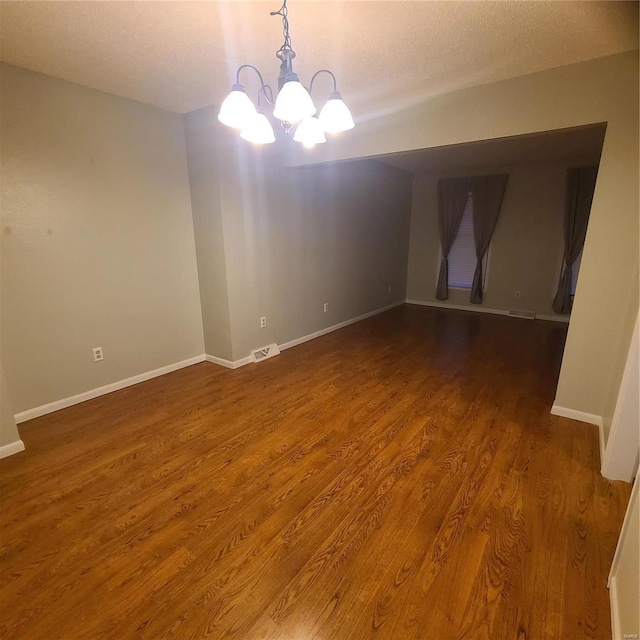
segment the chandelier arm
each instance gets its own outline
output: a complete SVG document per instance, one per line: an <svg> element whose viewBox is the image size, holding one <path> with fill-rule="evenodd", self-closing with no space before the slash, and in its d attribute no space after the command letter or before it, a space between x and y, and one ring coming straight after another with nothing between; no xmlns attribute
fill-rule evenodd
<svg viewBox="0 0 640 640"><path fill-rule="evenodd" d="M322 73L326 73L330 75L333 80L333 92L337 92L337 83L335 75L330 71L326 69L321 69L314 74L311 79L309 86L309 93L311 94L313 83L317 76Z"/></svg>
<svg viewBox="0 0 640 640"><path fill-rule="evenodd" d="M271 86L267 84L263 84L258 93L258 108L260 105L260 99L261 95L263 95L268 104L272 107L274 106L273 92Z"/></svg>
<svg viewBox="0 0 640 640"><path fill-rule="evenodd" d="M255 66L248 64L244 64L239 67L236 74L236 84L240 84L239 80L241 71L246 68L252 69L258 75L261 85L261 89L267 86L264 81L263 77L259 70Z"/></svg>

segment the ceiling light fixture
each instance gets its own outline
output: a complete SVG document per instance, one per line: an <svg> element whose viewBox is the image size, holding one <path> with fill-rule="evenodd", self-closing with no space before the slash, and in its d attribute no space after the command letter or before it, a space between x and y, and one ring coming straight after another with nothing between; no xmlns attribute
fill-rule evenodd
<svg viewBox="0 0 640 640"><path fill-rule="evenodd" d="M336 78L331 71L324 69L317 72L312 76L308 90L301 84L297 74L293 72L292 60L297 56L291 45L288 17L287 0L283 0L283 5L279 10L270 12L271 16L278 15L282 17L284 40L283 44L275 54L280 62L280 71L278 79L278 93L274 102L272 88L264 82L262 74L255 66L246 64L239 67L236 74L236 81L230 93L221 105L218 120L224 125L240 130L240 137L255 144L267 144L275 141L275 135L269 119L261 109L262 97L273 108L273 116L280 120L285 133L289 134L294 125L298 124L293 139L308 148L326 142L325 133L333 134L352 129L355 125L350 112L337 89ZM330 74L333 81L333 89L319 115L315 117L316 109L311 96L314 81L318 74ZM245 69L251 69L259 76L260 88L257 97L257 109L240 82L240 73Z"/></svg>

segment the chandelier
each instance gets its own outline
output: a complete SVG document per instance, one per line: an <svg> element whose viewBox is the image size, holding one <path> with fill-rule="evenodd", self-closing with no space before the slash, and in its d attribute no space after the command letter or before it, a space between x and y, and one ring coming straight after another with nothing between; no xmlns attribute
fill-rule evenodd
<svg viewBox="0 0 640 640"><path fill-rule="evenodd" d="M291 45L288 17L287 0L283 0L283 5L279 10L270 12L272 16L278 15L282 17L284 42L275 55L280 62L280 71L278 79L278 94L274 101L272 87L264 82L262 74L255 66L246 64L239 67L236 74L236 81L230 93L223 102L217 119L225 125L240 131L240 137L255 144L267 144L275 142L275 135L270 121L262 108L262 101L266 102L272 109L273 116L280 121L285 133L289 134L295 125L294 140L309 148L326 141L326 133L333 134L352 129L355 125L350 112L337 89L336 78L331 71L324 69L318 71L312 76L308 91L301 83L297 75L293 70L292 61L297 56ZM333 89L318 116L311 96L314 80L321 74L328 74L333 82ZM248 96L240 80L240 73L246 69L252 69L257 75L261 86L257 95L257 107Z"/></svg>

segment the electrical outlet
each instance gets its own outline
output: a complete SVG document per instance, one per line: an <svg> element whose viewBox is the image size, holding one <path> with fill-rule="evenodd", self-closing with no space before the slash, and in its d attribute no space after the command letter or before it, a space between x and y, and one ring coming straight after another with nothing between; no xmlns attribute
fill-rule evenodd
<svg viewBox="0 0 640 640"><path fill-rule="evenodd" d="M323 307L323 311L325 314L328 310L328 306L329 307L328 303L324 303Z"/></svg>
<svg viewBox="0 0 640 640"><path fill-rule="evenodd" d="M93 353L94 361L97 362L102 361L104 358L102 347L97 347L92 349Z"/></svg>
<svg viewBox="0 0 640 640"><path fill-rule="evenodd" d="M518 299L519 299L521 295L520 291L515 291L515 298Z"/></svg>
<svg viewBox="0 0 640 640"><path fill-rule="evenodd" d="M260 319L260 326L261 328L265 328L267 325L267 320L266 316L262 316Z"/></svg>

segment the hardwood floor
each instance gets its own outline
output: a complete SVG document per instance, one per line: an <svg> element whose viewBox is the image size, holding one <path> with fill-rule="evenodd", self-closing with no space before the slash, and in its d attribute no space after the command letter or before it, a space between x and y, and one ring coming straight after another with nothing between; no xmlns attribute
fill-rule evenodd
<svg viewBox="0 0 640 640"><path fill-rule="evenodd" d="M27 452L1 461L2 531L0 542L0 637L7 639L239 638L244 640L469 639L473 640L611 638L607 576L629 494L629 486L602 479L596 427L549 415L567 328L560 324L405 306L281 353L277 358L233 371L203 363L20 425Z"/></svg>

